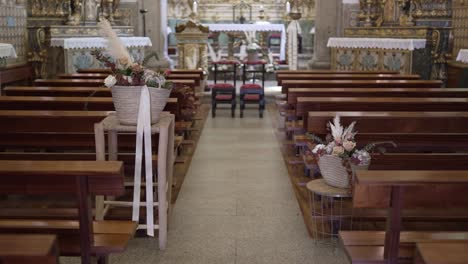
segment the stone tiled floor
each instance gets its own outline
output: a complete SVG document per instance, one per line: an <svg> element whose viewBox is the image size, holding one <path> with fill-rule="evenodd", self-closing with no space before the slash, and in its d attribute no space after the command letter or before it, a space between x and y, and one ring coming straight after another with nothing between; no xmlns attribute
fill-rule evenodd
<svg viewBox="0 0 468 264"><path fill-rule="evenodd" d="M253 109L246 111L243 120L238 117L231 119L229 110L219 109L215 120L210 117L207 121L172 215L167 248L163 253L158 250L157 239L141 238L134 239L126 253L111 257L111 263L214 264L267 264L312 263L322 264L335 263L347 263L343 253L321 245L316 245L308 235L281 156L280 147L275 137L271 116L265 110L265 118L259 120L257 110Z"/></svg>

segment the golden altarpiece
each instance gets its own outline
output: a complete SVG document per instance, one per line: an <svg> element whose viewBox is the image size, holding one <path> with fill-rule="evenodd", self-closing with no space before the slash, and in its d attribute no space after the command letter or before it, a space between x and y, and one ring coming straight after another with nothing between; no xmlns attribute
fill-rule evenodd
<svg viewBox="0 0 468 264"><path fill-rule="evenodd" d="M345 37L356 38L385 38L426 40L425 48L413 50L381 49L332 48L332 68L344 70L356 69L361 70L388 70L419 74L426 79L437 79L446 80L447 61L451 56L451 49L450 45L452 10L452 0L360 0L359 5L358 26L345 29L344 33Z"/></svg>
<svg viewBox="0 0 468 264"><path fill-rule="evenodd" d="M37 76L45 77L64 72L69 73L75 72L78 68L95 67L101 66L90 53L92 49L81 48L67 49L59 46L53 47L53 43L63 43L65 39L80 38L95 38L100 37L97 25L97 21L103 17L108 19L113 25L114 30L121 36L132 37L134 32L134 27L130 25L131 10L119 8L119 0L28 0L27 11L27 23L29 52L28 53L28 61L32 64ZM142 50L138 49L133 52L139 57L143 57Z"/></svg>

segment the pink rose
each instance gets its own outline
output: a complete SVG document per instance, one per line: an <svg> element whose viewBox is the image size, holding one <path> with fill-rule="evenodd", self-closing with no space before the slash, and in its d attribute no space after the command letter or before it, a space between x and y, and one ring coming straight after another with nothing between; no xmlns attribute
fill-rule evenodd
<svg viewBox="0 0 468 264"><path fill-rule="evenodd" d="M344 148L341 146L337 146L333 147L332 155L334 155L338 156L344 153Z"/></svg>
<svg viewBox="0 0 468 264"><path fill-rule="evenodd" d="M345 141L343 144L344 149L349 152L350 151L351 151L355 148L356 144L355 142L351 141Z"/></svg>

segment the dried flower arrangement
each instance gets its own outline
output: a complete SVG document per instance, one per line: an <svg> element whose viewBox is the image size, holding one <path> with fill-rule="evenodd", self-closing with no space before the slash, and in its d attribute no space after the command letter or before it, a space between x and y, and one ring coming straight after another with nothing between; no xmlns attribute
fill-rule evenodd
<svg viewBox="0 0 468 264"><path fill-rule="evenodd" d="M370 153L376 150L380 153L385 153L386 149L380 145L388 144L396 148L396 144L392 141L371 143L365 146L361 149L357 149L356 145L355 137L357 133L354 129L357 122L352 122L347 128L341 125L339 116L335 116L333 122L329 122L330 133L325 141L314 135L308 133L308 135L314 142L318 143L312 151L313 154L319 157L325 155L333 155L338 157L345 161L349 161L351 164L359 166L366 166L370 164L371 158Z"/></svg>
<svg viewBox="0 0 468 264"><path fill-rule="evenodd" d="M98 23L101 35L105 37L108 42L108 46L106 54L98 50L94 50L92 53L104 66L110 68L112 72L105 80L105 85L108 87L113 87L114 85L123 86L140 86L147 85L148 87L168 89L172 88L172 83L165 80L169 72L161 73L146 69L141 64L134 62L132 57L125 46L117 35L113 30L109 22L105 19Z"/></svg>

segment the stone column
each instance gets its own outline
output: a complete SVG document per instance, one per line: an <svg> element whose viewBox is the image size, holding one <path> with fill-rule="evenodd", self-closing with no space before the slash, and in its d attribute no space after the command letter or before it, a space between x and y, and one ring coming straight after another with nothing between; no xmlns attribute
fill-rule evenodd
<svg viewBox="0 0 468 264"><path fill-rule="evenodd" d="M328 38L338 36L338 28L341 23L341 14L342 0L317 0L316 3L315 27L314 46L314 51L312 60L308 63L310 68L330 68L330 51L327 47Z"/></svg>
<svg viewBox="0 0 468 264"><path fill-rule="evenodd" d="M160 60L157 66L165 66L169 67L173 65L172 61L169 57L167 51L167 0L142 0L141 7L148 9L148 11L145 16L146 18L146 36L150 38L153 45L151 50L157 52ZM140 28L142 31L142 25ZM141 17L142 22L142 14Z"/></svg>

